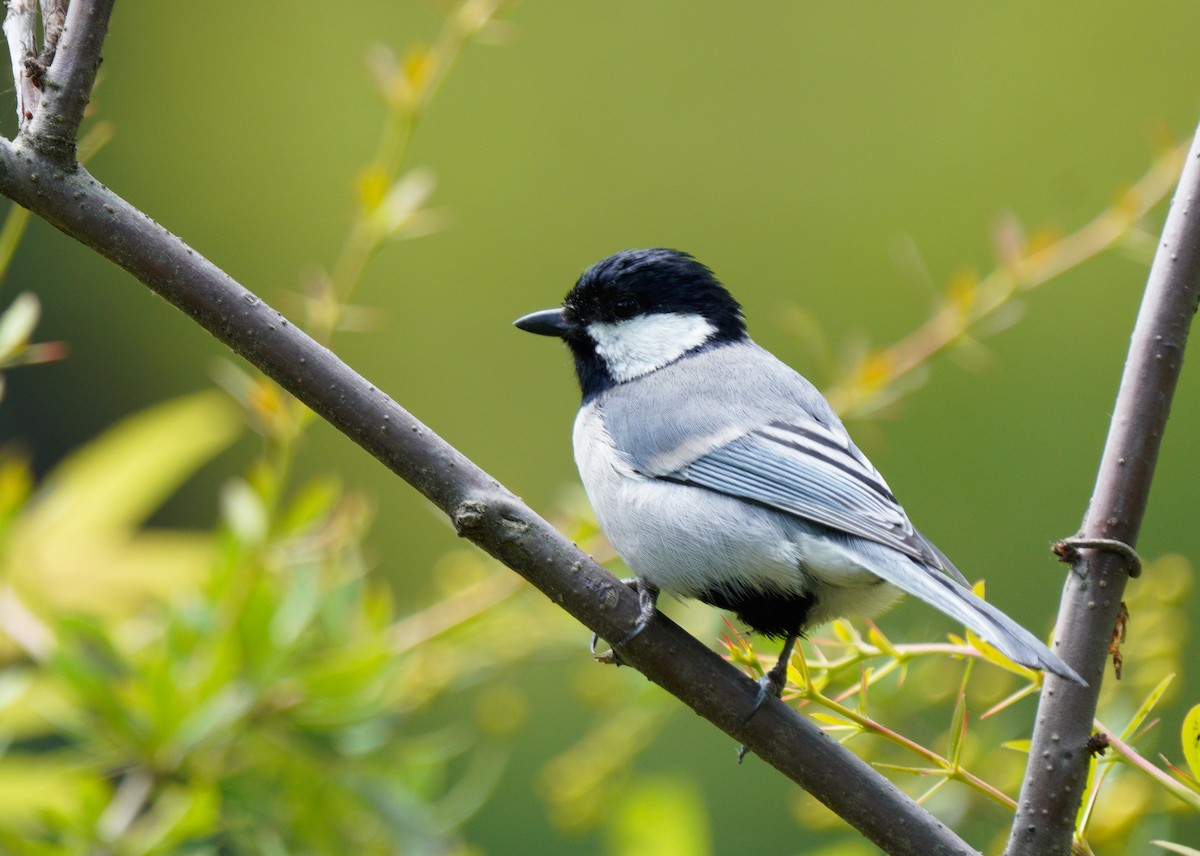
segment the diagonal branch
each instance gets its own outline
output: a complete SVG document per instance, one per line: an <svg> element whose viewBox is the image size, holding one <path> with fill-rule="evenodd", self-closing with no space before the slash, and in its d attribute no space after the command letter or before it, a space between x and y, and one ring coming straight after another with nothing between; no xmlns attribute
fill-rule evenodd
<svg viewBox="0 0 1200 856"><path fill-rule="evenodd" d="M273 379L426 496L452 519L459 533L513 569L603 638L626 638L638 619L638 597L492 478L318 343L190 247L94 179L84 168L30 148L0 140L0 191L132 274ZM658 619L621 651L623 659L807 790L890 854L967 854L975 851L898 788L787 705L772 699L751 718L758 685L668 620Z"/></svg>
<svg viewBox="0 0 1200 856"><path fill-rule="evenodd" d="M73 0L37 113L15 143L0 139L0 192L135 276L269 376L421 492L449 516L460 533L515 570L602 638L626 638L639 617L638 598L495 480L259 298L91 176L75 159L75 136L93 84L113 0ZM660 617L622 651L623 659L795 781L890 854L969 854L975 851L894 785L787 705L772 698L754 716L758 685L671 622Z"/></svg>
<svg viewBox="0 0 1200 856"><path fill-rule="evenodd" d="M1200 130L1186 160L1139 311L1094 490L1080 534L1083 539L1109 539L1134 547L1144 514L1157 457L1180 371L1189 328L1200 298ZM1129 574L1137 573L1120 551L1085 549L1066 580L1055 634L1061 656L1090 682L1083 688L1047 673L1038 711L1027 772L1006 854L1016 856L1068 853L1088 769L1087 749L1109 646Z"/></svg>

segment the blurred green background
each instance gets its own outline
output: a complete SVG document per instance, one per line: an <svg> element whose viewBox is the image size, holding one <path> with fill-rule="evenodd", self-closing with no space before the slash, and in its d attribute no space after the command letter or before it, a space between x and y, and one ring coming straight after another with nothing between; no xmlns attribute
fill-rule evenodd
<svg viewBox="0 0 1200 856"><path fill-rule="evenodd" d="M797 306L816 317L835 354L862 338L883 346L917 327L955 273L994 265L991 234L1000 212L1066 231L1082 225L1146 170L1164 140L1185 139L1200 116L1200 73L1193 61L1200 6L1187 2L734 4L609 0L603 3L521 3L505 13L504 43L469 47L418 133L408 162L432 168L438 183L432 202L452 219L444 233L386 248L372 263L355 301L379 308L375 333L339 335L334 348L352 366L541 511L577 501L569 434L578 395L565 349L513 330L512 318L557 304L584 266L620 248L657 245L687 249L713 268L742 302L754 338L823 385L831 370L797 328ZM438 5L374 1L266 3L117 3L95 104L117 135L89 166L101 180L274 304L314 269L330 266L351 220L357 171L371 157L383 115L362 58L378 42L400 53L437 32ZM1063 574L1046 547L1077 528L1089 496L1149 256L1129 247L1091 262L1029 297L1020 324L987 341L992 358L969 369L939 358L929 383L879 421L849 426L919 525L971 578L987 578L989 599L1040 634L1051 626ZM6 294L34 290L45 308L37 338L68 341L69 360L8 373L0 433L27 446L40 472L118 418L164 398L206 387L222 346L131 278L40 222L34 222L6 282ZM583 730L571 687L596 680L581 628L577 655L534 664L517 678L532 707L498 790L466 827L466 837L489 854L604 852L599 837L572 838L549 822L530 779ZM795 789L754 759L737 769L729 739L684 714L644 754L639 769L703 792L712 851L816 852L794 815ZM326 425L310 433L299 464L306 473L336 472L377 500L379 522L369 540L375 567L395 583L402 611L430 602L432 566L457 543L449 526L412 491ZM1179 387L1139 549L1144 556L1200 555L1198 449L1200 399L1193 365ZM254 454L250 438L202 472L156 519L172 526L210 526L218 487ZM937 639L949 628L934 612L908 603L881 621L893 638ZM1194 641L1185 641L1193 659L1173 687L1164 730L1177 735L1178 712L1200 698ZM1137 671L1138 615L1132 616L1126 670ZM11 109L0 124L11 137Z"/></svg>

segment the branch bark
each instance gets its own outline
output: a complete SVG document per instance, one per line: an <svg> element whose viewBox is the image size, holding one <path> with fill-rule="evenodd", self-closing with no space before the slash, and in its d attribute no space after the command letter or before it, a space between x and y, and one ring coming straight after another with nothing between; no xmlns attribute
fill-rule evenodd
<svg viewBox="0 0 1200 856"><path fill-rule="evenodd" d="M39 99L39 90L29 74L27 63L35 58L35 37L36 7L33 0L8 0L3 29L8 46L14 82L18 126L22 128L31 117Z"/></svg>
<svg viewBox="0 0 1200 856"><path fill-rule="evenodd" d="M1110 539L1135 547L1147 502L1153 473L1180 371L1190 325L1200 299L1200 130L1190 149L1150 272L1132 339L1093 493L1079 536L1086 539ZM1091 732L1111 638L1121 608L1124 589L1133 568L1119 552L1085 548L1067 576L1055 633L1060 655L1090 683L1084 688L1047 673L1039 705L1026 774L1006 852L1007 856L1040 856L1069 853L1077 813L1086 783L1089 756L1086 748Z"/></svg>
<svg viewBox="0 0 1200 856"><path fill-rule="evenodd" d="M14 143L0 139L0 192L135 276L269 376L431 500L452 519L458 532L522 575L555 602L604 638L625 638L636 622L639 609L636 596L477 466L243 286L91 176L74 158L74 138L94 77L113 0L73 0L50 82L35 119ZM974 854L963 841L881 775L783 702L771 699L752 717L758 685L668 620L660 617L621 651L624 660L803 787L889 854Z"/></svg>

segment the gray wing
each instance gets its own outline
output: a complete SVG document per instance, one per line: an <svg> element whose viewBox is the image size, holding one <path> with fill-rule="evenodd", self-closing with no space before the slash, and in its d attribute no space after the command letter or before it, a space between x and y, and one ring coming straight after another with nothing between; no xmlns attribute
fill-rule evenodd
<svg viewBox="0 0 1200 856"><path fill-rule="evenodd" d="M693 485L751 501L844 532L887 545L966 584L965 580L941 552L916 531L881 476L854 444L824 398L806 379L759 347L750 342L723 347L682 360L635 381L615 387L602 399L606 427L633 467L647 476Z"/></svg>
<svg viewBox="0 0 1200 856"><path fill-rule="evenodd" d="M606 429L631 466L646 476L689 485L732 496L889 547L916 561L882 561L872 572L962 622L1017 662L1051 671L1083 685L1082 679L1027 630L975 595L954 565L913 527L882 477L851 441L842 424L816 389L799 375L751 343L717 349L667 367L634 382L615 387L600 401Z"/></svg>
<svg viewBox="0 0 1200 856"><path fill-rule="evenodd" d="M881 476L843 432L810 420L785 422L779 421L751 430L671 472L654 474L659 478L713 490L750 501L891 547L925 564L944 571L966 586L966 580L940 551L915 529Z"/></svg>

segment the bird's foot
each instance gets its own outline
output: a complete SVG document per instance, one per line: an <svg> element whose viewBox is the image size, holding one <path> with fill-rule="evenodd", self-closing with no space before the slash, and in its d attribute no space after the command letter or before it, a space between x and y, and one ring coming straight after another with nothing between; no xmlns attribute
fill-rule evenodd
<svg viewBox="0 0 1200 856"><path fill-rule="evenodd" d="M767 673L757 680L758 690L752 709L743 721L743 725L748 723L766 702L768 698L780 699L787 683L787 671L796 636L792 635L787 639L776 663ZM741 764L749 748L743 743L738 749L737 762Z"/></svg>
<svg viewBox="0 0 1200 856"><path fill-rule="evenodd" d="M773 669L757 681L758 691L753 709L746 718L746 723L755 715L768 698L781 698L783 690L786 684L786 661L780 660L785 665L781 675L777 669Z"/></svg>
<svg viewBox="0 0 1200 856"><path fill-rule="evenodd" d="M621 580L638 595L639 615L632 629L623 639L615 643L609 651L597 654L596 649L600 637L594 633L591 642L590 650L599 662L621 666L623 662L617 649L633 640L646 628L657 612L656 604L659 593L659 589L651 584L637 578L630 578Z"/></svg>
<svg viewBox="0 0 1200 856"><path fill-rule="evenodd" d="M1080 549L1094 549L1114 553L1125 559L1129 577L1136 578L1141 575L1142 562L1136 550L1128 544L1117 539L1097 538L1088 538L1077 535L1061 540L1052 546L1052 551L1060 561L1071 564L1075 573L1083 573L1077 569Z"/></svg>

